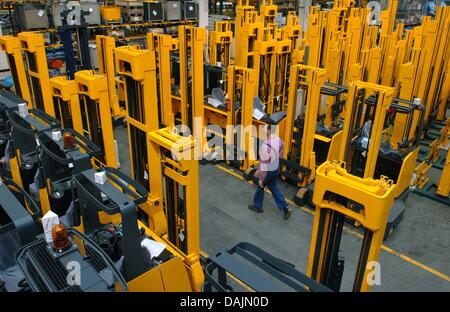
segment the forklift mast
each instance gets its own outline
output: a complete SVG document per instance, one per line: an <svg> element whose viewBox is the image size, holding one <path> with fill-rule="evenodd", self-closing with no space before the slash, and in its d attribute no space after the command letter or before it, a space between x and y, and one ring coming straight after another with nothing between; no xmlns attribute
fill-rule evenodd
<svg viewBox="0 0 450 312"><path fill-rule="evenodd" d="M31 101L29 85L28 86L27 76L23 59L22 49L21 42L18 37L10 36L0 36L0 49L5 52L7 57L12 79L14 86L15 94L20 97L27 101L29 109L33 107L33 102Z"/></svg>
<svg viewBox="0 0 450 312"><path fill-rule="evenodd" d="M316 163L314 148L314 140L318 116L320 112L321 90L326 78L326 70L316 67L301 65L295 65L291 67L288 107L287 116L287 131L285 131L284 141L286 145L283 157L282 176L289 179L293 179L297 185L303 187L309 185L314 179ZM296 127L295 120L297 103L301 102L299 113L301 122L296 133L297 137L293 138L293 131ZM297 98L301 95L301 100Z"/></svg>
<svg viewBox="0 0 450 312"><path fill-rule="evenodd" d="M30 84L31 100L34 108L40 109L52 116L55 116L55 111L53 104L51 92L50 81L43 35L38 33L28 32L22 32L17 34L26 57L26 67L27 79Z"/></svg>
<svg viewBox="0 0 450 312"><path fill-rule="evenodd" d="M116 77L115 73L114 52L116 46L114 37L105 36L101 35L97 35L96 38L97 49L98 63L98 70L99 74L106 75L108 84L108 89L109 101L111 108L111 112L114 118L116 119L124 117L125 113L123 108L119 104L119 100L116 91Z"/></svg>
<svg viewBox="0 0 450 312"><path fill-rule="evenodd" d="M151 148L149 135L153 131L158 130L160 125L158 101L155 50L146 50L136 47L124 46L115 49L116 67L118 73L124 83L124 88L126 96L126 118L128 134L128 139L131 143L129 147L131 176L134 180L147 190L153 192L153 188L152 184L154 180L151 176L150 170L153 164L150 159ZM166 218L160 201L153 201L149 200L148 205L140 205L140 219L159 235L166 232Z"/></svg>
<svg viewBox="0 0 450 312"><path fill-rule="evenodd" d="M80 118L75 118L75 125L74 122L74 115L79 117L80 113L80 109L78 92L76 82L73 80L68 80L67 76L58 76L50 79L50 83L55 111L55 117L60 120L63 128L70 128L75 129L81 133L83 128L82 123Z"/></svg>
<svg viewBox="0 0 450 312"><path fill-rule="evenodd" d="M195 117L203 119L204 87L204 60L203 55L206 42L206 29L189 26L179 26L178 31L179 39L180 74L181 113L181 117L182 125L188 126L191 130L195 132L193 122ZM200 140L201 138L195 138Z"/></svg>
<svg viewBox="0 0 450 312"><path fill-rule="evenodd" d="M119 166L118 154L114 137L108 91L107 79L105 75L97 75L91 70L83 70L75 73L75 81L80 100L79 105L80 108L73 112L74 125L78 125L82 124L82 129L75 129L80 133L86 136L96 145L102 150L102 155L94 160L95 166L99 167L106 166L116 168Z"/></svg>
<svg viewBox="0 0 450 312"><path fill-rule="evenodd" d="M328 161L317 168L313 201L316 207L308 263L307 274L321 284L339 292L343 265L339 256L339 252L345 218L350 218L363 226L364 235L353 286L353 291L370 291L371 285L368 276L371 268L369 264L378 260L381 250L389 212L394 200L396 187L393 181L383 176L379 179L361 178L348 173L345 169L345 163Z"/></svg>
<svg viewBox="0 0 450 312"><path fill-rule="evenodd" d="M236 163L240 170L245 171L251 166L256 158L254 148L254 139L251 126L253 125L253 105L255 77L255 70L244 68L232 65L228 66L227 73L229 81L227 91L229 101L226 116L226 125L236 126L240 124L241 128L233 128L233 132L226 131L225 142L226 153L233 152L233 157L227 157L227 162L231 165ZM240 103L240 107L236 113L235 108L237 103Z"/></svg>
<svg viewBox="0 0 450 312"><path fill-rule="evenodd" d="M178 42L169 35L148 33L147 38L148 49L155 52L156 65L156 69L158 80L158 96L159 110L158 110L160 122L166 126L173 127L175 123L175 115L171 95L171 62L170 57L171 51L178 50Z"/></svg>

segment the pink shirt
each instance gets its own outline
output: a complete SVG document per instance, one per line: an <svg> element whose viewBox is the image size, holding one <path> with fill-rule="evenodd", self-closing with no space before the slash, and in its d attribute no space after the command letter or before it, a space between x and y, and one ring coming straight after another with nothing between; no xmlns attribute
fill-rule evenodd
<svg viewBox="0 0 450 312"><path fill-rule="evenodd" d="M279 165L279 159L283 153L284 144L281 138L280 138L275 134L271 134L269 138L264 142L260 148L259 152L260 160L260 164L259 177L260 181L264 181L267 175L267 171L274 171L278 169Z"/></svg>

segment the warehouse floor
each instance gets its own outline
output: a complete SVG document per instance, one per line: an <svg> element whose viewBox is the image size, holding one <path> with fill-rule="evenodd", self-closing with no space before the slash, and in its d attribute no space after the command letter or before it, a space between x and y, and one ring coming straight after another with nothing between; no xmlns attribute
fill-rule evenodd
<svg viewBox="0 0 450 312"><path fill-rule="evenodd" d="M230 168L223 164L217 165L200 165L200 187L201 246L203 251L210 254L229 248L243 241L251 242L275 256L294 264L298 270L306 272L313 218L313 210L305 207L297 207L290 201L294 211L290 219L286 221L276 207L270 194L266 194L264 213L258 214L246 208L251 201L256 187L242 179L240 172ZM430 200L412 193L407 202L407 210L399 227L385 243L380 257L381 285L373 287L373 291L450 291L450 207ZM341 290L346 291L351 290L362 240L357 228L347 223L343 236L341 247L345 255L345 267ZM126 131L122 126L115 129L115 136L118 143L122 171L129 173L129 158ZM282 183L282 189L287 199L291 199L296 190L293 186Z"/></svg>

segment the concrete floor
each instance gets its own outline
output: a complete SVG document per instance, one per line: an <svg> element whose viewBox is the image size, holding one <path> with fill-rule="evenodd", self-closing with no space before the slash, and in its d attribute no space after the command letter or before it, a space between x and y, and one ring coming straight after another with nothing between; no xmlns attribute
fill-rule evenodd
<svg viewBox="0 0 450 312"><path fill-rule="evenodd" d="M305 272L307 265L311 232L313 219L312 210L296 207L290 219L285 221L276 207L270 194L266 194L263 214L257 214L247 209L256 187L224 170L225 165L200 165L200 207L201 229L201 247L207 254L213 254L221 250L229 248L243 241L251 242L268 252L295 265L298 270ZM398 229L386 242L380 257L381 273L381 285L373 287L373 291L450 291L450 239L450 207L411 193L407 203L407 211ZM343 235L341 247L345 255L345 270L341 289L346 292L351 290L354 274L361 245L361 240L357 235L358 230L348 223ZM115 129L116 139L119 143L119 148L121 167L124 172L129 173L129 157L126 131L122 126ZM286 197L291 199L296 190L293 186L282 183L281 187Z"/></svg>

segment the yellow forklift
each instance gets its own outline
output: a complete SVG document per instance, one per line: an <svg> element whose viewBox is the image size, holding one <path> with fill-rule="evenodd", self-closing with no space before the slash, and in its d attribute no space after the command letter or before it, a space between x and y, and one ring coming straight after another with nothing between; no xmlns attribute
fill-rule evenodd
<svg viewBox="0 0 450 312"><path fill-rule="evenodd" d="M27 80L27 76L23 58L22 49L21 43L19 37L9 36L0 36L0 49L5 52L7 57L12 79L13 80L14 90L16 95L26 100L29 105L31 109L33 104L31 100L29 86Z"/></svg>
<svg viewBox="0 0 450 312"><path fill-rule="evenodd" d="M420 138L422 131L423 116L424 108L418 103L400 99L394 97L394 88L364 82L356 81L350 85L345 111L345 120L338 160L345 162L347 171L351 174L359 177L377 179L381 176L388 176L396 185L394 204L391 208L386 229L385 238L396 228L403 216L406 206L405 202L409 194L409 186L413 176L414 169L418 154ZM397 133L399 123L403 124L401 132Z"/></svg>
<svg viewBox="0 0 450 312"><path fill-rule="evenodd" d="M380 254L390 209L394 202L396 187L393 181L384 176L377 179L359 177L349 173L345 168L346 164L342 162L333 162L327 161L316 169L316 180L313 201L316 207L312 233L308 263L307 274L322 285L336 291L340 290L345 258L340 251L340 245L342 238L342 234L345 218L350 219L358 223L362 226L364 233L360 254L358 261L352 290L357 292L370 290L373 281L369 278L369 274L373 267L373 261L377 261Z"/></svg>
<svg viewBox="0 0 450 312"><path fill-rule="evenodd" d="M290 82L291 82L289 96L287 116L287 127L284 137L284 141L286 145L281 163L281 175L282 179L287 180L300 187L306 187L314 180L316 163L314 148L315 135L317 121L319 113L319 103L321 88L326 80L326 70L315 67L300 65L295 65L291 67ZM294 119L297 114L299 117L298 122ZM300 108L297 109L298 102L300 102ZM305 203L298 202L302 207ZM307 198L305 194L302 198Z"/></svg>

